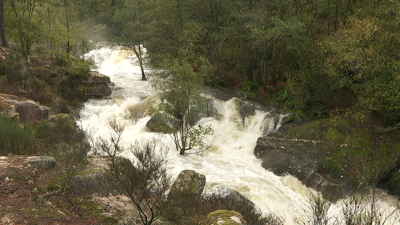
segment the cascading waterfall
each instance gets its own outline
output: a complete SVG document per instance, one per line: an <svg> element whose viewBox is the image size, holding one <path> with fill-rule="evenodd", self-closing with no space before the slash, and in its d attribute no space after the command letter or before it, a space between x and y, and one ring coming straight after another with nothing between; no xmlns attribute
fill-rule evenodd
<svg viewBox="0 0 400 225"><path fill-rule="evenodd" d="M146 126L150 117L146 116L146 111L152 102L157 101L157 91L153 89L149 83L141 80L141 72L133 53L126 50L106 47L89 52L85 57L93 59L98 67L98 72L109 76L114 84L113 93L110 97L103 99L89 100L81 111L80 125L85 129L94 131L94 137L108 137L112 130L108 124L111 119L126 127L122 137L122 144L127 147L136 141L152 140L156 139L160 140L159 148L169 149L167 157L168 163L167 170L174 180L183 169L191 169L205 175L207 180L204 193L223 193L229 189L236 190L252 201L265 213L272 213L282 218L286 224L299 224L295 221L308 221L304 218L310 215L309 193L317 193L307 188L297 179L291 176L279 177L261 167L261 161L254 156L253 151L256 144L257 138L275 129L275 121L270 112L256 111L255 115L242 118L235 100L223 101L212 98L215 107L221 117L215 118L203 118L202 122L213 127L215 134L207 139L213 146L201 154L189 154L181 157L175 149L171 138L167 135L150 132ZM339 206L335 206L330 213L335 214ZM128 151L123 153L128 158L133 155Z"/></svg>

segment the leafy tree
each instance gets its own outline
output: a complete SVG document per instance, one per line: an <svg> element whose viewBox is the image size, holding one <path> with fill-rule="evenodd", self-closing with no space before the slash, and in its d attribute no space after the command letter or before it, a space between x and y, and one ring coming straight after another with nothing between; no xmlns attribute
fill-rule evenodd
<svg viewBox="0 0 400 225"><path fill-rule="evenodd" d="M38 14L36 10L39 5L39 2L32 0L9 0L8 3L9 9L12 16L8 17L9 19L9 23L13 24L13 28L12 32L15 37L17 37L20 47L23 53L29 55L32 45L38 41L43 33L42 26L42 17Z"/></svg>
<svg viewBox="0 0 400 225"><path fill-rule="evenodd" d="M374 6L375 10L371 11L371 6L366 6L356 10L357 15L349 16L345 25L334 34L328 37L315 41L311 47L314 51L309 51L306 56L299 61L298 68L288 75L288 82L290 90L296 97L292 102L297 102L297 105L307 109L307 105L328 104L331 96L343 90L351 90L357 98L355 105L356 109L364 113L377 115L380 120L388 125L393 125L400 120L398 115L400 107L397 90L400 84L398 80L398 67L400 58L398 53L393 46L399 45L396 36L398 32L388 20L394 19L390 9L397 9L400 4L384 1Z"/></svg>
<svg viewBox="0 0 400 225"><path fill-rule="evenodd" d="M154 86L160 90L163 90L161 94L161 103L153 109L153 116L164 117L160 119L168 119L172 125L172 132L171 136L177 149L182 156L186 151L196 147L198 148L202 148L206 147L204 140L205 136L213 133L211 126L203 126L197 123L200 119L211 112L209 105L205 99L200 96L204 82L204 74L196 73L188 62L183 59L174 59L168 66L168 77L154 79L153 82ZM199 71L205 70L206 65L200 65ZM159 73L166 73L164 71Z"/></svg>

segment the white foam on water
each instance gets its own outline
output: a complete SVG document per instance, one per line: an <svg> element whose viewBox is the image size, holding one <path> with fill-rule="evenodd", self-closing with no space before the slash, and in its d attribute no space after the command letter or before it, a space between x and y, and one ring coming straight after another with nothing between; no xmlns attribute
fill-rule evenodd
<svg viewBox="0 0 400 225"><path fill-rule="evenodd" d="M108 120L114 120L126 127L122 137L122 144L126 147L138 140L142 141L156 139L160 140L159 148L168 149L167 159L168 163L167 170L174 180L182 170L188 169L195 170L199 173L205 175L207 180L204 193L223 193L230 189L236 190L252 201L265 213L272 213L283 219L287 225L299 223L295 221L305 221L305 217L311 214L309 201L310 193L318 193L303 185L299 180L291 176L277 176L261 167L261 160L256 158L253 152L258 138L265 134L265 127L270 131L274 129L275 124L269 112L257 111L255 115L241 118L234 100L224 102L213 98L214 106L222 117L214 118L203 118L202 122L206 125L211 125L214 130L214 135L206 139L212 144L211 148L201 154L190 154L182 156L175 150L172 140L168 135L153 133L148 130L146 124L150 118L146 115L146 111L153 101L157 100L156 92L149 83L141 80L141 72L132 52L118 48L109 48L105 47L88 53L85 58L91 57L98 66L98 71L103 74L108 75L119 91L107 99L89 100L81 111L80 125L84 128L95 130L94 137L108 137L112 131ZM331 207L330 213L334 215L338 214L341 202ZM123 154L128 158L132 157L132 152L128 151ZM152 71L146 70L147 74Z"/></svg>

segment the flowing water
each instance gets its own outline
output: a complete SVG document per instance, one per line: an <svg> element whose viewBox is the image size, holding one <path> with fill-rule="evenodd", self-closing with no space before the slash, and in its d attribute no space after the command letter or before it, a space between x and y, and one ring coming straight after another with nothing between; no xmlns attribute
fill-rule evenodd
<svg viewBox="0 0 400 225"><path fill-rule="evenodd" d="M249 116L244 119L240 116L236 100L222 101L211 97L215 107L221 116L217 118L204 118L203 122L212 126L215 134L207 139L213 146L201 154L189 154L181 157L175 149L171 138L167 135L150 132L146 126L150 117L146 116L146 111L152 102L157 100L157 91L152 88L149 82L141 80L141 70L132 52L115 48L104 47L90 52L84 57L93 59L96 63L98 72L109 76L114 84L112 94L109 98L89 100L81 110L79 123L83 128L91 131L94 137L108 137L112 131L108 121L113 120L126 127L122 137L122 143L127 147L136 141L152 140L156 139L160 141L160 148L167 149L168 171L174 180L182 170L190 169L206 176L207 182L203 193L226 193L230 188L237 191L252 201L265 213L272 213L282 218L286 224L298 224L298 220L304 222L299 224L309 224L305 218L310 214L309 194L316 192L307 188L298 180L291 176L279 177L261 167L261 161L254 156L253 151L258 137L262 136L275 129L274 115L267 111L256 111L255 116ZM340 209L340 205L334 205L330 214L336 214ZM123 154L130 159L132 154L128 150ZM384 204L393 208L395 203L389 203L387 200ZM146 70L147 75L152 71Z"/></svg>

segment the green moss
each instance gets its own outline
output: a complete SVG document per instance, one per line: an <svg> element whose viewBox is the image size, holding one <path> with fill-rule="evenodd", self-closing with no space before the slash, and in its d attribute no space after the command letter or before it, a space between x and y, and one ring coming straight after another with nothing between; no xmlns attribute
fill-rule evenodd
<svg viewBox="0 0 400 225"><path fill-rule="evenodd" d="M100 219L106 224L115 225L113 224L118 224L118 220L117 219L113 217L101 216Z"/></svg>
<svg viewBox="0 0 400 225"><path fill-rule="evenodd" d="M341 133L336 129L332 127L330 127L325 135L325 139L329 141L339 141L341 138Z"/></svg>
<svg viewBox="0 0 400 225"><path fill-rule="evenodd" d="M58 184L54 183L50 183L52 184L47 185L47 190L49 191L53 191L60 188Z"/></svg>
<svg viewBox="0 0 400 225"><path fill-rule="evenodd" d="M290 129L284 134L288 136L288 138L297 139L317 140L320 138L321 126L324 121L325 120L315 120L317 121L312 121L295 127Z"/></svg>
<svg viewBox="0 0 400 225"><path fill-rule="evenodd" d="M25 180L25 177L17 176L9 176L9 178L16 180Z"/></svg>
<svg viewBox="0 0 400 225"><path fill-rule="evenodd" d="M364 130L357 133L353 133L349 138L348 143L352 145L354 145L361 148L369 148L370 144L371 146L370 137L367 131L365 130Z"/></svg>

